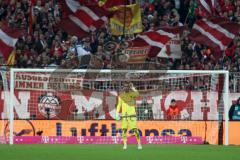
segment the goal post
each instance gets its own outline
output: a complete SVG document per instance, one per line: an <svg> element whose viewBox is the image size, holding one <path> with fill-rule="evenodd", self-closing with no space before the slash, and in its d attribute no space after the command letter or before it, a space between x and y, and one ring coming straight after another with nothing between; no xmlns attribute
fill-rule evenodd
<svg viewBox="0 0 240 160"><path fill-rule="evenodd" d="M228 145L229 129L229 119L228 115L229 101L229 72L224 70L130 70L100 70L78 69L71 70L65 69L27 69L11 68L10 72L10 76L9 117L9 143L14 145L15 130L16 126L15 123L19 123L18 120L29 120L36 121L43 116L45 120L69 120L70 125L66 122L71 130L71 136L75 135L81 138L76 130L72 125L78 122L85 123L92 120L95 122L99 119L104 120L114 120L115 106L105 105L111 101L114 97L108 97L102 102L98 101L108 94L117 95L121 89L121 85L126 81L131 81L143 96L140 101L136 100L136 105L140 104L137 111L140 127L144 126L145 133L154 134L156 129L146 129L145 125L150 121L157 125L155 128L162 128L162 135L168 136L177 134L172 133L175 127L179 126L189 125L190 128L196 124L201 123L201 126L194 128L193 134L201 135L203 141L209 138L200 133L205 126L205 130L212 126L211 134L217 134L209 136L222 136L223 145ZM93 97L92 103L85 107L80 107L75 103L85 103L82 99L74 100L75 104L70 106L79 108L71 110L71 114L62 117L56 115L66 106L61 106L61 108L54 108L54 112L49 111L52 106L44 104L48 93L55 94L51 97L51 101L54 97L54 105L60 103L64 105L70 101L69 99L63 102L56 102L61 96L66 97L65 92L70 91L75 94L82 91L83 89L96 91L96 95L101 97ZM16 91L31 91L31 95L27 102L28 106L29 116L16 117L16 107L14 102ZM170 100L176 98L177 102L181 109L181 114L175 119L168 119L166 114L169 108ZM189 131L184 130L176 131L180 135ZM197 96L201 94L203 100L197 100ZM195 96L196 103L188 96ZM111 107L113 110L106 109L106 106ZM201 116L197 115L197 111L201 112ZM150 106L150 110L146 109L146 106ZM115 132L112 125L111 132ZM58 135L65 136L62 132ZM56 125L57 129L63 129ZM171 143L169 139L165 143ZM211 97L217 98L212 101ZM184 98L181 93L186 94ZM144 112L138 109L143 108ZM213 122L208 124L208 120ZM33 77L26 78L29 75ZM30 85L27 81L32 82ZM73 98L78 96L72 95ZM156 97L161 98L159 101ZM164 102L165 108L162 106ZM101 105L101 109L97 108ZM69 108L65 112L69 112ZM143 116L146 112L147 116ZM177 138L173 140L177 142ZM21 76L26 76L25 79ZM155 96L155 99L150 97ZM188 118L183 118L185 116Z"/></svg>

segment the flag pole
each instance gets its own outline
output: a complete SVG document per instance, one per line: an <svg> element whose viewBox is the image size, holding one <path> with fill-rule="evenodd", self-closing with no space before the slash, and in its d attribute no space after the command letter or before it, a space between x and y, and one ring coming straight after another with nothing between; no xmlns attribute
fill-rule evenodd
<svg viewBox="0 0 240 160"><path fill-rule="evenodd" d="M189 17L189 12L190 14L189 10L188 13L186 17L184 23L184 27L186 25L188 17Z"/></svg>
<svg viewBox="0 0 240 160"><path fill-rule="evenodd" d="M196 7L195 9L196 5L195 7L196 3L196 0L194 0L189 2L189 7L187 15L184 22L184 26L185 26L190 15L190 12L192 15L192 11L194 15L195 13Z"/></svg>
<svg viewBox="0 0 240 160"><path fill-rule="evenodd" d="M192 8L191 9L192 5L191 7L192 4L189 4L189 7L188 12L185 19L184 23L184 27L186 25L188 17L189 17L190 13Z"/></svg>
<svg viewBox="0 0 240 160"><path fill-rule="evenodd" d="M128 0L124 0L124 18L123 31L123 36L122 40L125 40L125 35L126 21L126 9L127 5L126 7L127 1Z"/></svg>

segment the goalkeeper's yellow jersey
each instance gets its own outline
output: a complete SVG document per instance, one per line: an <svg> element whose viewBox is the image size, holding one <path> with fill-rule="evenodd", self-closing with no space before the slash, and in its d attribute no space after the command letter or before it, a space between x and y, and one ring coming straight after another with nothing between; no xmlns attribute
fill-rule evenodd
<svg viewBox="0 0 240 160"><path fill-rule="evenodd" d="M139 92L137 91L129 91L131 92L122 93L118 96L117 113L121 112L120 111L121 108L122 110L122 115L124 116L129 115L127 116L132 115L136 115L136 109L135 111L136 103L136 99L139 95Z"/></svg>

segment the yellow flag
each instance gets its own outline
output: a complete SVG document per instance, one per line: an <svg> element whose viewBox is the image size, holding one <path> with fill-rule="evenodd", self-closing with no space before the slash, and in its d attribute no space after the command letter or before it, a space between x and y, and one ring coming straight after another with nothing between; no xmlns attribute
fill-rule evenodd
<svg viewBox="0 0 240 160"><path fill-rule="evenodd" d="M98 3L100 7L101 5L101 7L108 1L106 0L99 0Z"/></svg>
<svg viewBox="0 0 240 160"><path fill-rule="evenodd" d="M132 4L134 5L118 6L115 13L111 19L110 20L110 25L112 34L115 35L132 34L142 32L142 25L141 16L141 12L139 4ZM125 26L124 24L125 22Z"/></svg>
<svg viewBox="0 0 240 160"><path fill-rule="evenodd" d="M15 62L16 52L14 49L8 57L7 64L8 65L14 65Z"/></svg>
<svg viewBox="0 0 240 160"><path fill-rule="evenodd" d="M118 6L124 5L126 4L126 0L99 0L98 2L99 6L104 8L108 10L109 11L114 11L118 9Z"/></svg>

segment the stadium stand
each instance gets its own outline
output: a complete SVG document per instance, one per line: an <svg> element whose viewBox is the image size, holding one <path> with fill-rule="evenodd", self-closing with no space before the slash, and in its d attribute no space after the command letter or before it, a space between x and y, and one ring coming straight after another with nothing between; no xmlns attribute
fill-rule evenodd
<svg viewBox="0 0 240 160"><path fill-rule="evenodd" d="M68 11L65 10L67 6L65 0L30 0L2 0L0 3L0 14L1 26L5 25L9 28L20 31L20 35L14 48L14 55L11 54L6 57L5 53L1 53L1 61L0 63L3 68L13 66L20 68L82 68L115 69L156 69L161 70L172 69L176 70L180 69L189 70L205 70L226 69L235 72L240 72L240 40L238 34L234 39L232 43L223 51L217 52L211 48L193 41L188 37L196 20L206 16L207 12L203 10L197 11L192 14L190 11L193 6L194 0L148 0L140 1L141 5L141 14L143 27L143 31L150 31L160 27L173 26L185 26L183 31L180 35L181 50L182 54L180 59L169 58L157 56L148 56L144 62L136 64L128 64L127 66L123 63L118 63L119 59L116 54L120 50L114 50L115 45L122 43L124 41L131 41L136 38L139 34L133 34L125 36L115 36L110 33L109 21L105 21L99 26L87 33L80 33L72 34L74 29L66 30L64 22L68 22L66 18ZM214 14L216 14L222 18L226 18L233 22L240 23L240 0L220 0L216 6ZM96 5L94 0L90 1L78 1L84 6ZM234 83L239 83L235 75L235 81L233 78L230 85L233 90ZM133 1L125 1L128 3L133 3Z"/></svg>

